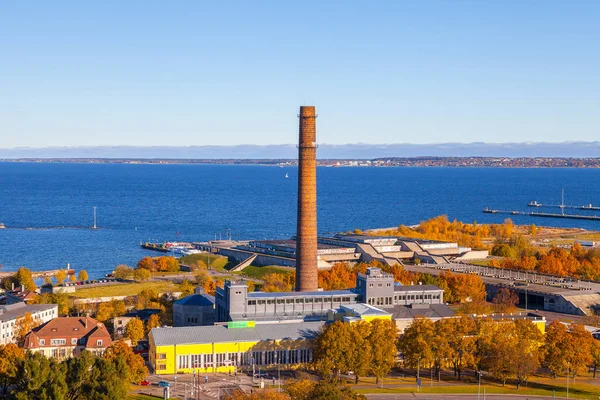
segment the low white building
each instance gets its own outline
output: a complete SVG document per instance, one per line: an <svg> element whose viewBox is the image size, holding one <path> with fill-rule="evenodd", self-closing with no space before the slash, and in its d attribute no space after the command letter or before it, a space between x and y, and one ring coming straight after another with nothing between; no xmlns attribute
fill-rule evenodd
<svg viewBox="0 0 600 400"><path fill-rule="evenodd" d="M24 301L12 304L0 306L0 345L5 345L11 343L15 343L15 335L17 320L22 317L27 313L30 313L34 320L37 320L41 324L45 323L57 317L58 315L58 305L54 304L26 304Z"/></svg>

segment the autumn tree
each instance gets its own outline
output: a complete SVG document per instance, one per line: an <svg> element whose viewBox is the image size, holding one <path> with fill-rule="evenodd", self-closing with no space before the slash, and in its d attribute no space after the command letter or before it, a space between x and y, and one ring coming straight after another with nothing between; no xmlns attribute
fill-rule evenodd
<svg viewBox="0 0 600 400"><path fill-rule="evenodd" d="M58 284L62 284L67 278L67 271L61 269L57 271L54 276L57 281Z"/></svg>
<svg viewBox="0 0 600 400"><path fill-rule="evenodd" d="M78 280L81 281L87 281L89 277L88 278L88 274L86 270L80 270L80 272L78 274Z"/></svg>
<svg viewBox="0 0 600 400"><path fill-rule="evenodd" d="M318 382L312 379L290 379L285 382L283 389L289 395L292 400L312 400L313 392Z"/></svg>
<svg viewBox="0 0 600 400"><path fill-rule="evenodd" d="M34 291L37 287L31 273L30 269L21 266L13 276L13 279L16 286L23 285L27 290Z"/></svg>
<svg viewBox="0 0 600 400"><path fill-rule="evenodd" d="M405 329L403 334L398 343L398 348L404 359L404 365L409 368L417 369L417 376L420 376L420 367L433 364L434 356L432 345L434 341L434 337L435 333L434 324L430 319L421 317L416 317L411 324Z"/></svg>
<svg viewBox="0 0 600 400"><path fill-rule="evenodd" d="M105 351L104 358L110 360L114 360L119 357L123 357L129 371L128 378L130 383L136 384L142 381L147 377L149 373L144 360L139 354L135 354L130 346L121 340L116 342Z"/></svg>
<svg viewBox="0 0 600 400"><path fill-rule="evenodd" d="M503 287L498 290L492 301L494 305L494 311L498 313L506 313L513 312L516 308L516 306L519 302L519 298L517 294L509 289Z"/></svg>
<svg viewBox="0 0 600 400"><path fill-rule="evenodd" d="M473 334L475 330L475 323L473 319L469 317L463 316L458 318L443 320L439 322L445 325L446 331L449 336L449 346L452 350L450 353L450 358L456 375L460 382L464 369L474 365L475 341Z"/></svg>
<svg viewBox="0 0 600 400"><path fill-rule="evenodd" d="M337 321L323 328L315 341L314 350L314 358L315 366L322 376L332 379L337 379L340 373L345 373L350 370L349 366L353 357L355 347L353 342L352 325L339 321Z"/></svg>
<svg viewBox="0 0 600 400"><path fill-rule="evenodd" d="M275 273L269 273L264 276L263 279L264 282L262 287L262 291L267 292L288 292L292 291L293 287L293 279L291 278L291 274Z"/></svg>
<svg viewBox="0 0 600 400"><path fill-rule="evenodd" d="M145 336L145 331L143 322L138 318L131 318L127 324L126 329L125 336L131 340L132 346L136 346L139 340L142 340Z"/></svg>
<svg viewBox="0 0 600 400"><path fill-rule="evenodd" d="M585 372L592 361L591 350L592 352L592 343L594 340L590 332L589 333L581 323L571 323L568 327L568 333L569 339L567 343L567 360L569 372L572 374L573 378Z"/></svg>
<svg viewBox="0 0 600 400"><path fill-rule="evenodd" d="M158 314L152 314L148 319L146 323L146 334L148 334L153 328L157 328L161 326L161 322L160 317Z"/></svg>
<svg viewBox="0 0 600 400"><path fill-rule="evenodd" d="M320 270L318 274L318 280L319 286L325 290L336 290L354 288L356 284L356 274L352 269L348 263L340 262L333 265L331 269L327 270Z"/></svg>
<svg viewBox="0 0 600 400"><path fill-rule="evenodd" d="M430 344L433 355L433 366L439 382L441 379L441 369L447 367L453 355L453 350L450 343L449 332L450 325L443 320L439 320L434 323L434 329Z"/></svg>
<svg viewBox="0 0 600 400"><path fill-rule="evenodd" d="M154 273L156 269L156 265L154 261L151 257L143 257L137 264L137 269L146 269Z"/></svg>
<svg viewBox="0 0 600 400"><path fill-rule="evenodd" d="M136 269L133 274L134 281L141 282L147 281L151 277L151 273L149 270L145 269L141 268L143 269Z"/></svg>
<svg viewBox="0 0 600 400"><path fill-rule="evenodd" d="M371 323L370 333L368 339L371 349L371 353L372 357L370 367L370 373L376 377L376 383L379 383L379 380L388 374L394 364L397 352L395 340L397 336L397 328L395 322L390 320L375 319Z"/></svg>
<svg viewBox="0 0 600 400"><path fill-rule="evenodd" d="M511 320L507 322L500 322L501 326L494 329L492 339L490 343L490 352L485 364L489 372L493 377L502 382L503 387L507 381L514 373L512 360L518 356L514 342L515 332L515 327Z"/></svg>
<svg viewBox="0 0 600 400"><path fill-rule="evenodd" d="M113 270L112 276L118 279L122 279L124 280L131 279L134 275L134 269L126 265L121 264L116 266L114 272Z"/></svg>
<svg viewBox="0 0 600 400"><path fill-rule="evenodd" d="M592 341L591 349L591 353L590 355L592 360L593 374L593 378L596 378L597 368L600 367L600 341L596 340Z"/></svg>
<svg viewBox="0 0 600 400"><path fill-rule="evenodd" d="M349 369L354 373L356 385L359 381L360 377L368 376L372 359L372 345L370 340L371 330L371 324L364 321L359 321L352 324L350 333L353 346L353 350L349 357Z"/></svg>
<svg viewBox="0 0 600 400"><path fill-rule="evenodd" d="M542 355L541 348L544 339L543 335L533 322L525 319L521 319L514 322L515 326L516 339L514 342L517 356L512 361L514 365L514 373L517 384L517 389L519 389L520 385L528 380L529 376L533 375L540 367Z"/></svg>
<svg viewBox="0 0 600 400"><path fill-rule="evenodd" d="M546 328L545 341L543 349L545 365L555 377L567 370L567 360L569 349L568 343L569 341L569 334L566 326L557 320L555 320Z"/></svg>
<svg viewBox="0 0 600 400"><path fill-rule="evenodd" d="M26 312L22 317L17 318L15 325L15 341L22 347L25 340L26 335L33 329L41 324L41 322L38 318L34 318L30 312Z"/></svg>
<svg viewBox="0 0 600 400"><path fill-rule="evenodd" d="M179 287L179 291L182 293L182 297L188 296L194 293L195 288L187 278L185 278L182 282Z"/></svg>
<svg viewBox="0 0 600 400"><path fill-rule="evenodd" d="M9 344L0 346L0 387L2 390L2 395L5 396L8 394L8 388L15 383L17 370L16 366L18 361L24 359L25 355L24 350L18 347L17 345L11 343Z"/></svg>
<svg viewBox="0 0 600 400"><path fill-rule="evenodd" d="M35 299L36 304L58 304L58 314L65 315L69 314L70 302L68 294L61 292L55 293L43 293Z"/></svg>

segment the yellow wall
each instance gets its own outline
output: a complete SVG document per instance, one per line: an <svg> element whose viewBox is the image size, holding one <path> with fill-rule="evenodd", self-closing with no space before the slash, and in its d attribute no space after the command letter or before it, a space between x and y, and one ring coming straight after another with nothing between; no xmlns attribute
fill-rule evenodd
<svg viewBox="0 0 600 400"><path fill-rule="evenodd" d="M233 354L237 353L241 355L250 351L263 351L305 349L310 347L310 343L304 340L286 340L263 342L254 341L250 342L227 342L207 344L193 344L162 346L154 346L153 339L150 342L150 361L154 368L154 372L159 375L182 373L192 373L235 372L235 365L204 368L191 368L191 356L190 359L190 368L176 369L178 357L184 355L212 354L225 353ZM165 355L163 359L159 358L161 354ZM213 359L213 363L216 363L216 359ZM159 368L164 365L164 369Z"/></svg>

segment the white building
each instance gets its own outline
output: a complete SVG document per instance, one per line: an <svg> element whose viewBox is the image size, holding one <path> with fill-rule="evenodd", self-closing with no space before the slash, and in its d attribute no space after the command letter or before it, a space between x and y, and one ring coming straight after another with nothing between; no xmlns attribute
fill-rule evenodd
<svg viewBox="0 0 600 400"><path fill-rule="evenodd" d="M45 323L57 317L58 315L58 305L54 304L33 304L29 305L23 302L20 302L12 304L0 306L0 345L5 345L11 343L15 343L15 332L18 319L22 317L27 313L30 313L34 320L37 320L40 324Z"/></svg>

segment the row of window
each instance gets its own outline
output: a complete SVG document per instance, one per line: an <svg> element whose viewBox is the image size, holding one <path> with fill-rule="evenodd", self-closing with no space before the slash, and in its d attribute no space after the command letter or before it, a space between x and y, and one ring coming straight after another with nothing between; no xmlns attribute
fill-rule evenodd
<svg viewBox="0 0 600 400"><path fill-rule="evenodd" d="M352 299L349 297L335 297L331 298L325 297L318 297L316 298L304 298L278 299L256 300L248 300L248 305L254 305L277 304L297 304L328 303L332 302L337 303L343 302L344 303L349 303Z"/></svg>
<svg viewBox="0 0 600 400"><path fill-rule="evenodd" d="M50 344L51 346L55 346L66 345L67 343L67 339L61 338L57 338L55 339L50 339ZM85 345L86 343L86 339L85 337L79 339L75 338L71 338L70 340L70 344L73 345L77 345L78 343L81 345ZM100 339L96 340L96 346L97 346L101 347L103 344L103 340ZM44 339L40 339L39 342L40 346L45 346L46 344L46 340Z"/></svg>
<svg viewBox="0 0 600 400"><path fill-rule="evenodd" d="M277 365L285 365L311 362L313 356L312 349L301 349L297 350L279 350L259 352L229 353L203 354L178 355L176 369L216 368L224 366ZM165 353L159 353L156 358L162 360L167 358ZM165 369L166 365L162 364L157 366L158 370Z"/></svg>
<svg viewBox="0 0 600 400"><path fill-rule="evenodd" d="M408 301L412 302L417 301L423 302L425 300L440 300L441 297L439 293L434 295L430 294L421 294L417 295L400 295L392 297L371 297L366 300L369 305L389 305L404 304Z"/></svg>

